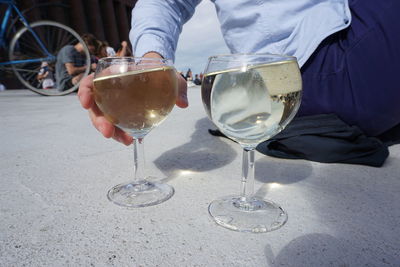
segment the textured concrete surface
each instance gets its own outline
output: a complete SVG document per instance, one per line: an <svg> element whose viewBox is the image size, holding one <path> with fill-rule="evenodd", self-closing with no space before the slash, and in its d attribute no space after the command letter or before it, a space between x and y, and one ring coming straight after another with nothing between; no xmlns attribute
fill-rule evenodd
<svg viewBox="0 0 400 267"><path fill-rule="evenodd" d="M131 210L121 208L109 202L106 197L107 190L115 184L129 180L132 172L132 149L101 137L92 126L85 111L80 106L75 95L60 97L44 97L24 90L0 92L0 266L262 266L400 266L400 207L399 203L400 181L400 146L390 147L391 156L382 168L337 164L323 164L299 160L283 160L256 154L256 192L279 203L288 211L289 219L286 225L277 231L264 234L249 234L233 232L218 226L208 217L207 205L218 197L239 192L241 149L230 141L210 136L206 131L211 124L206 117L200 99L199 88L191 88L189 94L191 106L186 110L175 108L169 118L146 137L146 161L148 174L165 178L177 191L169 201L156 206Z"/></svg>

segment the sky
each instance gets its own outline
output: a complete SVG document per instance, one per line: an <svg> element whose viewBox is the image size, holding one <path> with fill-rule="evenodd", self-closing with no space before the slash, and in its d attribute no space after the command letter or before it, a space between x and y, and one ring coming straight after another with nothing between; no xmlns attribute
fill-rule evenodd
<svg viewBox="0 0 400 267"><path fill-rule="evenodd" d="M183 27L183 29L179 39L175 59L175 66L178 71L182 71L185 75L188 68L191 68L193 75L204 71L208 57L213 55L230 53L222 37L222 36L214 5L210 0L203 0L197 7L194 15Z"/></svg>

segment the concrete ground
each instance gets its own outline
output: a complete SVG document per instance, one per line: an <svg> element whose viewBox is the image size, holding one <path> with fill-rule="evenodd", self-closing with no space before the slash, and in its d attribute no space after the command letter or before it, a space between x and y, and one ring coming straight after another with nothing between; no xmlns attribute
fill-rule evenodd
<svg viewBox="0 0 400 267"><path fill-rule="evenodd" d="M156 206L137 209L120 208L107 200L106 191L114 185L129 180L132 175L132 149L104 138L92 127L85 110L80 107L76 95L60 97L44 97L25 90L0 91L0 266L230 266L341 266L400 266L400 207L399 203L400 181L400 146L391 146L391 154L382 168L340 164L324 164L300 160L286 160L268 157L261 154L256 154L256 192L279 203L287 210L289 217L287 224L279 230L263 234L237 233L218 226L208 217L207 207L210 202L219 197L239 192L241 153L240 147L231 141L210 136L206 130L212 126L203 110L198 87L189 90L191 106L186 110L175 108L167 120L146 137L146 161L148 174L165 178L177 190L171 199Z"/></svg>

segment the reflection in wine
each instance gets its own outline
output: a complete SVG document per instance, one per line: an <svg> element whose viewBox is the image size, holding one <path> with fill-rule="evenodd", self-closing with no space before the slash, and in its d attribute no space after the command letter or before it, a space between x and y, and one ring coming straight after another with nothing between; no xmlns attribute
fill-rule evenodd
<svg viewBox="0 0 400 267"><path fill-rule="evenodd" d="M301 98L301 79L299 79L300 74L296 61L284 61L271 64L257 65L250 65L245 68L238 68L210 73L205 75L202 87L202 97L205 109L208 115L223 133L241 144L245 147L251 148L275 135L277 132L281 131L292 118L299 106Z"/></svg>

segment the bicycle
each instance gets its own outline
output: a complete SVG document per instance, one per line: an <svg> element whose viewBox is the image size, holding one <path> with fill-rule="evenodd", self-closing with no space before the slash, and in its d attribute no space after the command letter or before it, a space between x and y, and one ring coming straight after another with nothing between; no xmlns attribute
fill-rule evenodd
<svg viewBox="0 0 400 267"><path fill-rule="evenodd" d="M57 55L61 48L67 45L82 44L84 48L83 55L86 68L84 72L83 77L88 75L90 71L91 60L89 51L85 43L78 34L74 30L67 26L57 22L45 20L37 21L30 24L16 5L14 0L0 0L0 4L4 4L8 5L3 18L0 30L0 46L6 50L8 49L8 61L0 62L0 68L7 70L6 66L10 66L15 75L23 85L32 91L39 94L48 96L65 95L73 92L78 89L79 83L73 84L69 82L67 88L57 88L57 85L51 89L43 88L42 80L38 79L38 75L41 68L47 63L48 69L55 70ZM6 36L8 24L13 13L17 14L18 19L24 26L16 31L9 44L6 39Z"/></svg>

